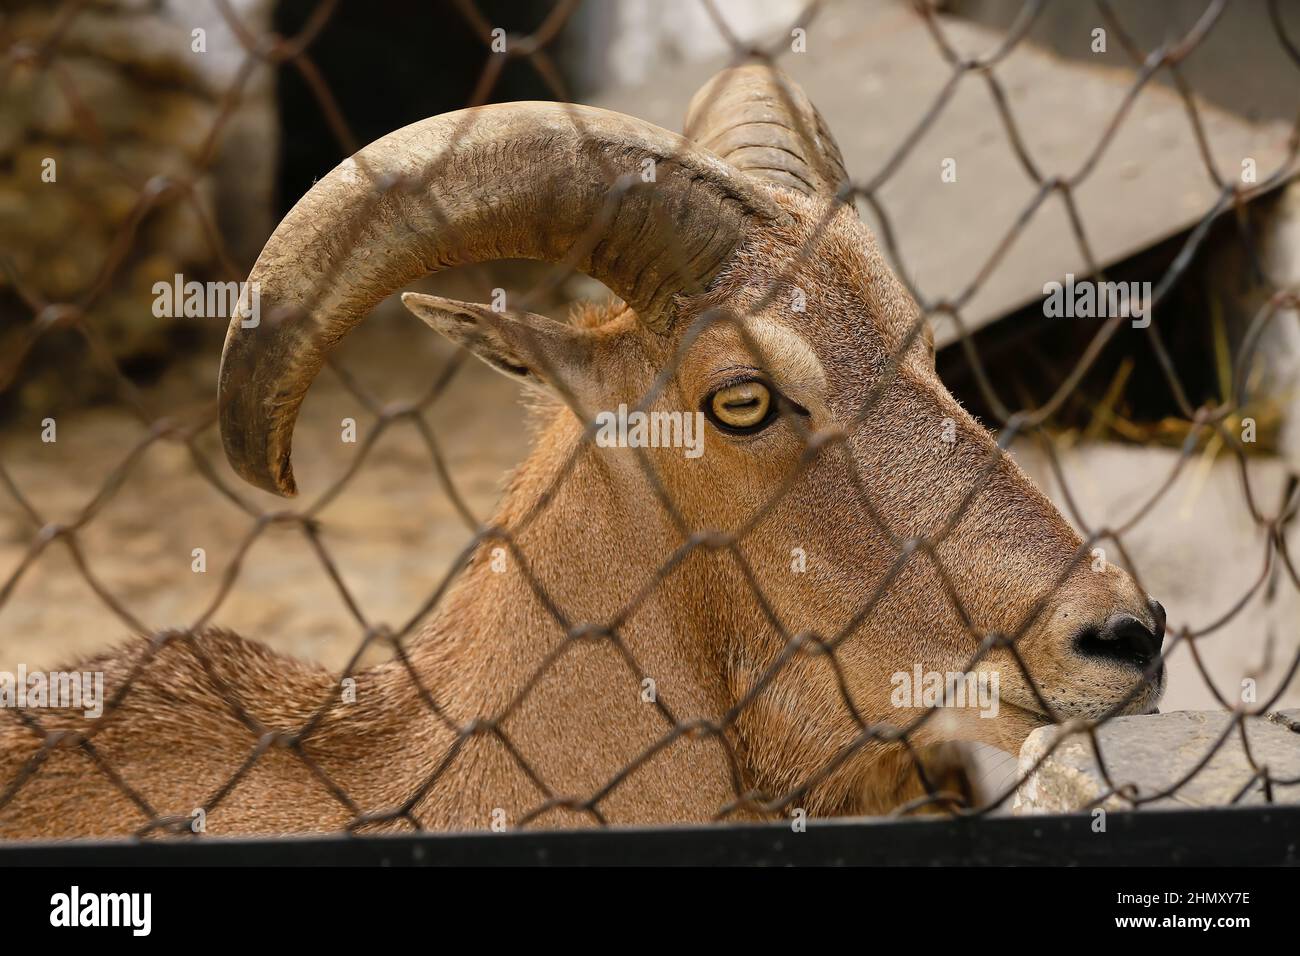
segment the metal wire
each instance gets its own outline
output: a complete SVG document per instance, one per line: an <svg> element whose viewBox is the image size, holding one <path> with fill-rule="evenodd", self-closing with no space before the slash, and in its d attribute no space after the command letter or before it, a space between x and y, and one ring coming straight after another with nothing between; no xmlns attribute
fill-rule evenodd
<svg viewBox="0 0 1300 956"><path fill-rule="evenodd" d="M882 192L965 82L986 83L1012 151L1036 190L1006 235L993 238L988 258L969 285L951 299L933 300L909 284L921 313L850 425L834 434L801 433L806 447L799 463L749 522L732 532L692 528L642 451L639 466L682 537L679 547L601 627L577 625L546 590L518 539L569 477L578 451L528 513L512 528L482 524L467 507L434 435L429 413L452 379L459 357L414 402L386 403L334 365L345 388L375 419L349 468L313 502L294 510L265 511L255 505L206 458L199 439L216 424L215 406L196 423L180 424L157 413L123 371L96 324L97 308L116 282L144 218L160 208L184 203L195 213L227 274L241 275L218 227L196 194L196 178L124 174L136 191L136 202L94 283L75 301L49 302L6 262L11 284L32 315L12 349L0 358L0 394L13 386L40 339L59 330L75 330L87 343L89 359L113 376L120 400L146 428L145 436L103 479L98 491L69 523L50 523L0 461L0 483L33 528L25 556L0 587L0 615L23 577L55 544L67 549L85 582L128 630L150 641L131 676L106 704L104 721L81 732L48 729L33 710L8 709L1 719L18 721L44 742L13 780L0 780L0 809L13 800L56 748L80 748L142 813L140 832L190 833L189 820L163 816L96 750L96 737L136 680L166 645L181 641L216 682L203 631L234 595L241 568L253 544L272 527L296 527L305 536L355 622L362 640L338 679L357 673L361 654L375 641L390 646L430 712L455 737L430 776L398 807L362 807L313 760L304 746L337 702L324 700L302 727L267 727L247 712L234 692L225 695L230 711L250 732L249 758L199 805L211 816L270 748L281 748L301 761L350 818L349 830L384 822L423 827L415 808L470 739L493 737L539 790L538 804L515 822L524 827L562 806L605 824L602 803L643 764L687 739L710 739L721 747L731 768L733 799L712 811L719 820L741 812L782 815L855 754L872 743L901 745L911 756L926 793L894 810L905 815L926 808L967 815L987 814L1007 802L1025 776L979 805L930 781L911 739L933 711L902 727L869 724L860 714L841 673L837 650L873 611L909 561L929 561L977 647L967 669L1000 647L1010 651L1030 686L1035 682L1016 644L1050 598L1046 595L1018 633L981 633L972 623L936 551L976 495L970 492L936 534L908 541L894 537L879 516L846 445L856 430L869 424L902 356L934 315L953 321L980 392L1000 425L998 446L983 467L988 474L1016 436L1033 436L1044 451L1084 540L1076 564L1101 542L1113 543L1135 574L1123 537L1152 511L1204 438L1215 434L1236 460L1251 516L1263 535L1262 572L1226 615L1204 628L1175 627L1153 672L1183 643L1210 691L1231 717L1203 760L1160 793L1139 793L1109 770L1097 731L1142 689L1095 720L1072 719L1068 727L1088 736L1108 789L1088 806L1118 797L1133 807L1169 796L1203 770L1219 747L1238 735L1254 775L1237 797L1258 783L1271 803L1279 779L1250 753L1246 718L1269 710L1295 678L1300 651L1273 697L1252 707L1229 702L1205 666L1197 644L1238 614L1269 582L1300 582L1284 533L1300 507L1294 478L1275 512L1261 508L1241 441L1225 423L1246 404L1242 373L1229 401L1194 408L1156 322L1145 329L1189 433L1172 473L1128 518L1112 526L1087 526L1046 428L1119 327L1119 316L1107 321L1050 398L1033 410L1014 410L994 386L962 313L1020 232L1051 196L1061 199L1089 273L1101 277L1076 199L1139 92L1163 70L1184 102L1208 179L1219 193L1155 288L1153 309L1184 274L1214 222L1296 173L1300 120L1290 136L1285 162L1251 186L1225 181L1214 167L1197 108L1179 67L1213 30L1226 5L1213 1L1186 35L1146 52L1130 38L1110 3L1098 0L1097 11L1136 69L1132 86L1100 138L1072 173L1049 175L1032 157L996 68L1022 42L1044 3L1028 1L997 50L973 60L957 52L928 3L914 4L951 76L898 147L873 175L854 179L840 198L866 204L880 224L880 238L900 277L908 276ZM663 734L593 793L555 793L501 726L572 643L606 641L624 661L629 681L639 685L647 674L620 634L622 627L671 572L697 551L725 552L740 567L760 608L784 645L772 664L728 711L711 720L682 722L666 700L655 698ZM209 605L186 627L156 632L146 627L94 571L80 538L113 495L130 493L129 482L144 453L161 442L183 445L192 459L194 480L208 483L247 518L247 530ZM440 486L474 536L452 568L408 619L393 629L367 618L322 539L323 510L358 478L382 434L402 421L412 425L431 456ZM839 455L853 476L859 497L896 551L889 570L848 625L836 634L789 633L739 546L822 455ZM404 649L480 547L506 546L535 596L566 635L501 711L458 724L421 682ZM843 705L857 726L857 737L817 772L782 794L749 788L731 738L736 721L793 659L807 653L825 657L837 676ZM211 165L225 125L256 70L291 66L302 76L345 154L360 146L309 53L337 4L322 0L297 36L260 35L242 22L227 0L213 0L245 53L200 150L199 173ZM569 99L550 52L578 4L561 0L535 33L509 37L505 55L489 53L468 105L485 103L511 60L526 60L561 102ZM74 115L94 116L71 77L60 72L59 47L88 1L65 3L42 43L4 50L3 83L21 66L54 73ZM1243 352L1254 348L1263 329L1282 311L1300 308L1300 293L1265 276L1270 297L1253 322ZM702 2L738 62L778 63L786 47L758 48L741 42L711 0ZM462 16L490 48L493 26L469 0L456 0ZM1272 0L1269 15L1279 42L1298 69L1300 56ZM638 407L647 408L676 371L675 363L664 369ZM678 361L703 329L720 317L706 314L684 337ZM807 26L822 5L814 1L794 23ZM612 201L634 185L615 178ZM525 298L535 299L553 290L543 282ZM405 184L375 180L376 189L401 189ZM598 241L603 224L598 216L588 240ZM777 282L754 311L780 293ZM1239 373L1252 356L1238 357Z"/></svg>

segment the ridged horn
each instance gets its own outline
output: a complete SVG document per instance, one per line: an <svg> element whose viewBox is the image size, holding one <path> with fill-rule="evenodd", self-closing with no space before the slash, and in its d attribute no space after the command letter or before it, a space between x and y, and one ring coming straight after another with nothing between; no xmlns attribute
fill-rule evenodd
<svg viewBox="0 0 1300 956"><path fill-rule="evenodd" d="M385 297L422 276L456 265L508 258L565 262L601 281L631 305L646 324L660 330L669 318L674 295L704 291L754 226L786 216L764 192L706 150L652 124L604 110L556 103L509 103L472 108L427 119L380 138L335 168L304 195L275 230L254 266L226 337L219 380L220 425L226 454L236 471L253 485L287 496L295 493L290 443L301 402L330 350ZM256 324L250 307L259 304Z"/></svg>
<svg viewBox="0 0 1300 956"><path fill-rule="evenodd" d="M744 173L770 181L829 202L849 180L840 151L824 120L800 86L783 73L764 64L749 64L720 71L695 94L688 109L684 134Z"/></svg>

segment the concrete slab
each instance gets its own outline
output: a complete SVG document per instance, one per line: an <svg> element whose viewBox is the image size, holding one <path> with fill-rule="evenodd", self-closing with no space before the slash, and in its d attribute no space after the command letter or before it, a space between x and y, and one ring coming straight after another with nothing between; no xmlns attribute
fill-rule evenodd
<svg viewBox="0 0 1300 956"><path fill-rule="evenodd" d="M881 189L878 197L896 233L902 268L931 301L956 297L973 284L1005 237L1015 237L1005 255L969 299L962 318L973 329L1041 297L1044 283L1069 273L1086 274L1086 259L1072 233L1064 202L1052 196L1021 229L1015 224L1032 202L1037 187L1018 161L985 80L973 73L963 77L950 100ZM862 185L878 174L921 121L953 74L921 19L907 5L889 0L829 3L807 28L807 53L786 52L779 61L816 102L838 140L853 180ZM1096 165L1077 190L1076 199L1093 255L1102 268L1193 226L1213 205L1219 191L1205 168L1183 100L1167 89L1149 83L1137 96ZM1135 82L1124 53L1114 44L1089 67L1021 42L995 69L1027 150L1043 177L1075 175L1101 141ZM1285 163L1288 127L1278 122L1254 125L1203 103L1198 110L1218 171L1228 181L1241 182L1243 160L1253 159L1260 181ZM675 64L646 83L597 95L591 102L679 130L690 94L728 60L713 59ZM1001 43L1003 34L953 18L939 18L950 43L963 55L986 55ZM935 331L941 346L954 340L953 323L941 317ZM956 182L941 182L941 163L956 159Z"/></svg>

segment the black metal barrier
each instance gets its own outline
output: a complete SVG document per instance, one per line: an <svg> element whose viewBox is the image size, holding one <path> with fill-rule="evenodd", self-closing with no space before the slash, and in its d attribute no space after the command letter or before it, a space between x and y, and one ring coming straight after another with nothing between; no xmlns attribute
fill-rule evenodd
<svg viewBox="0 0 1300 956"><path fill-rule="evenodd" d="M287 838L163 840L0 844L0 867L193 866L628 866L1300 866L1300 805L1189 810L1109 812L1102 821L1090 814L864 821L810 821L803 833L784 823L556 831L528 830L497 833L294 837Z"/></svg>

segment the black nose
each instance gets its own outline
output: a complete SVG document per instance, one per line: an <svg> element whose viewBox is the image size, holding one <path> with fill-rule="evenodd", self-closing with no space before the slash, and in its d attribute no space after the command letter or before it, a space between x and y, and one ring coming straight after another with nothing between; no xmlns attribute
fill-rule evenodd
<svg viewBox="0 0 1300 956"><path fill-rule="evenodd" d="M1078 639L1078 650L1084 655L1145 668L1159 655L1164 637L1166 616L1163 608L1157 601L1148 601L1155 623L1154 631L1133 615L1126 613L1113 614L1101 627L1089 628Z"/></svg>

